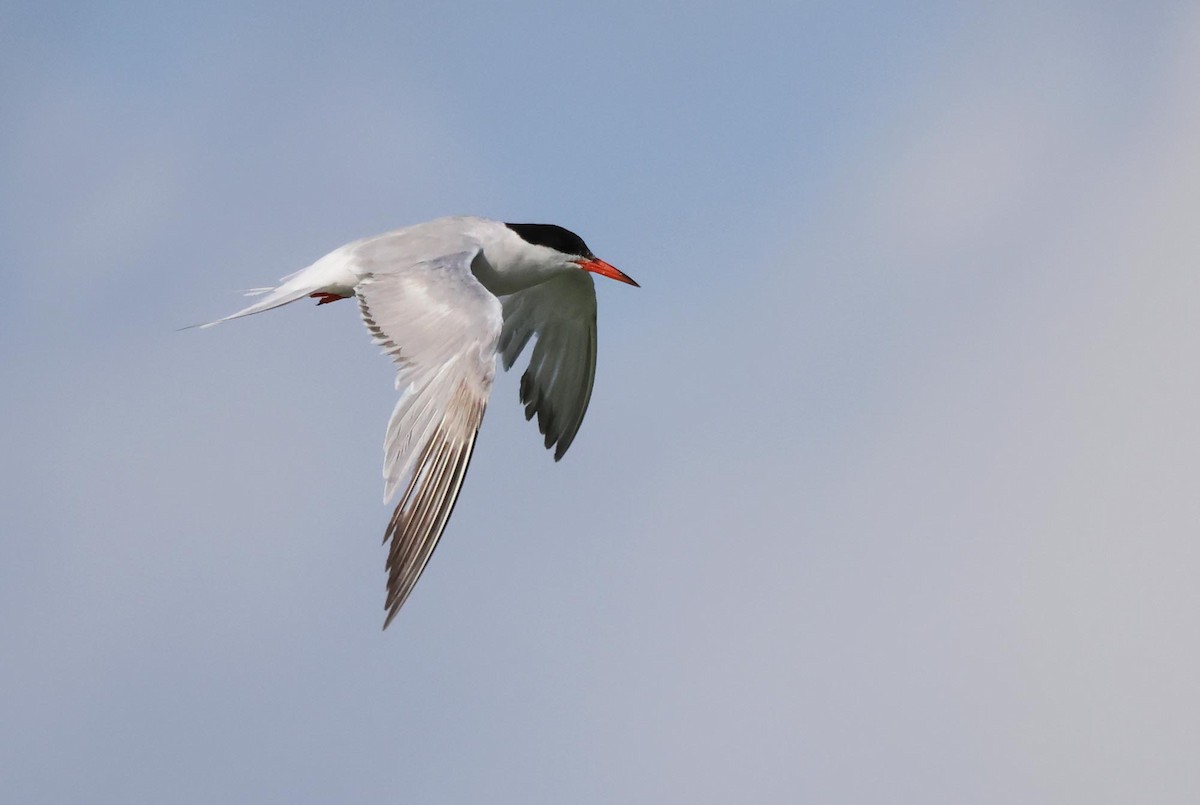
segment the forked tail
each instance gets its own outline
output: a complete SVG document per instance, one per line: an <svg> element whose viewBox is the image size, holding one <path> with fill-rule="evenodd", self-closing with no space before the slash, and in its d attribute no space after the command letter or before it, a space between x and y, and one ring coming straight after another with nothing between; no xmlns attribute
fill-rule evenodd
<svg viewBox="0 0 1200 805"><path fill-rule="evenodd" d="M346 251L346 246L327 255L313 264L283 278L278 286L269 288L253 288L245 292L247 296L262 296L258 301L234 313L211 322L191 326L205 329L230 320L251 315L282 306L309 296L317 298L320 305L353 295L358 280Z"/></svg>

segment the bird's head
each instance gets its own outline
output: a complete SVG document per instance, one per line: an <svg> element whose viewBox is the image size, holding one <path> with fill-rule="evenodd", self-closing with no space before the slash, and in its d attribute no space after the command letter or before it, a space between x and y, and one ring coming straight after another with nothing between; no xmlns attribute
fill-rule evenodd
<svg viewBox="0 0 1200 805"><path fill-rule="evenodd" d="M587 271L638 287L638 283L610 264L596 257L579 236L560 226L549 224L509 223L505 225L529 245L539 249L539 256L549 262L558 261L563 268L575 268Z"/></svg>

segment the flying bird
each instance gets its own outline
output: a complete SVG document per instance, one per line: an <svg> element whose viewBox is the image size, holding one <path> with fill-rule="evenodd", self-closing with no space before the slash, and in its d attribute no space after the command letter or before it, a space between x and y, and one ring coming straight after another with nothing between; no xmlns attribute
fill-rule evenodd
<svg viewBox="0 0 1200 805"><path fill-rule="evenodd" d="M497 355L509 370L532 338L537 337L530 361L519 385L527 420L537 416L538 426L557 462L575 438L591 398L596 362L596 299L592 273L637 286L635 281L594 254L576 233L551 224L515 224L477 217L446 217L345 244L298 272L283 278L277 287L251 290L264 298L249 307L200 327L207 327L311 297L320 305L354 297L373 340L397 365L396 388L402 392L387 426L384 444L385 504L404 483L404 489L383 537L389 545L385 630L399 612L433 553L456 503L493 383Z"/></svg>

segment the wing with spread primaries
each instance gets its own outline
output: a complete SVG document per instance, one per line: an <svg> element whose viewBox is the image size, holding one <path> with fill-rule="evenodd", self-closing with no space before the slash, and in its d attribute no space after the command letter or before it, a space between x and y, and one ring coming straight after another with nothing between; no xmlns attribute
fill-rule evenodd
<svg viewBox="0 0 1200 805"><path fill-rule="evenodd" d="M397 387L403 390L389 422L385 440L385 499L390 499L403 480L408 482L386 531L384 541L389 542L386 627L398 613L432 555L458 497L493 382L498 341L502 328L502 304L473 277L469 266L479 250L454 253L432 260L389 266L387 273L367 274L355 289L362 316L375 341L398 364Z"/></svg>
<svg viewBox="0 0 1200 805"><path fill-rule="evenodd" d="M591 275L581 270L566 273L538 285L502 298L504 323L500 344L505 370L510 369L533 335L537 337L528 368L521 378L520 397L528 420L536 414L547 448L555 447L554 460L560 460L573 441L585 414L591 397L596 365L596 296Z"/></svg>

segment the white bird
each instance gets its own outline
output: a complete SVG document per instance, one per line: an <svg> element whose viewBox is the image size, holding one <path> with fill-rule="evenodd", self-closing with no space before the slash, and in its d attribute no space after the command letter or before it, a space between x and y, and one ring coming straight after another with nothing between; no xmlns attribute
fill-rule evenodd
<svg viewBox="0 0 1200 805"><path fill-rule="evenodd" d="M202 328L311 297L320 305L354 296L373 339L398 364L396 387L403 390L389 421L384 442L385 504L405 480L407 484L384 535L389 547L385 630L404 604L435 549L457 500L492 386L497 354L509 370L534 335L537 340L519 388L527 419L537 415L539 429L558 461L573 441L590 401L596 363L596 298L591 272L637 286L631 278L594 255L579 236L559 226L544 224L510 224L478 217L446 217L346 244L282 281L277 287L254 289L264 299Z"/></svg>

